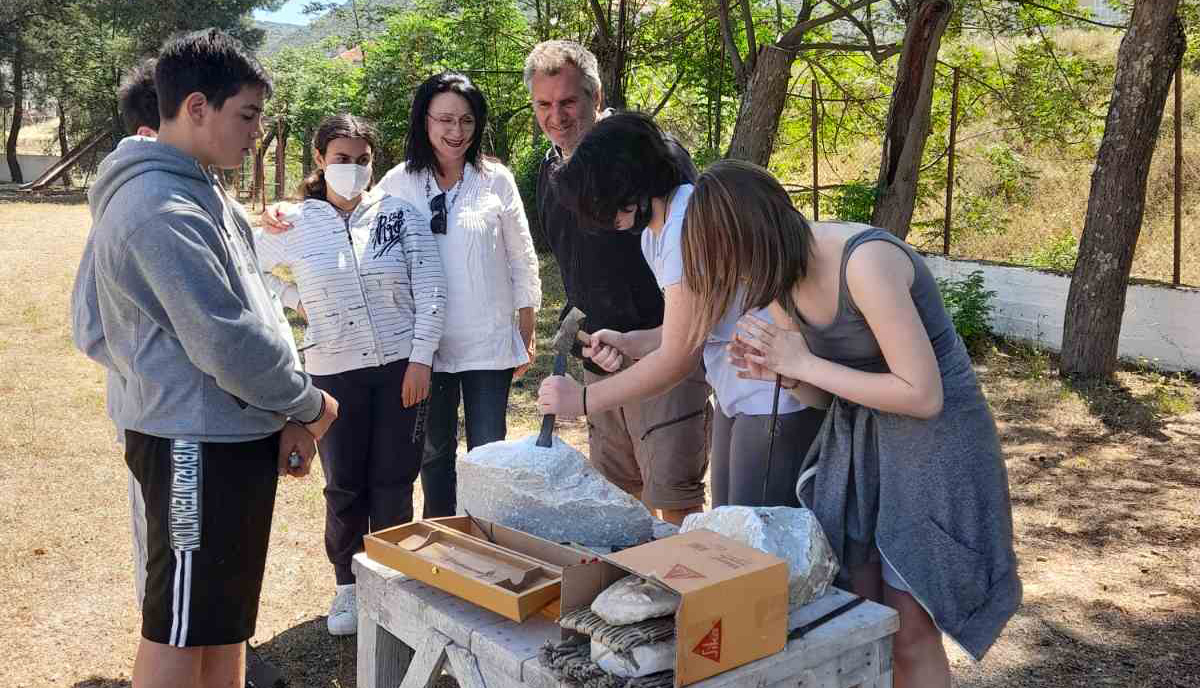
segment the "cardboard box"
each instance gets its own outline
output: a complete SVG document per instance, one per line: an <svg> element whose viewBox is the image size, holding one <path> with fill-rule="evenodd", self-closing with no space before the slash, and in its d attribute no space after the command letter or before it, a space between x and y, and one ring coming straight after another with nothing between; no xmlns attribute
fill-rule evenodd
<svg viewBox="0 0 1200 688"><path fill-rule="evenodd" d="M366 535L364 541L366 554L372 559L428 584L467 600L515 621L520 622L556 601L560 595L564 567L581 563L590 559L577 550L490 522L463 516L456 516L408 523Z"/></svg>
<svg viewBox="0 0 1200 688"><path fill-rule="evenodd" d="M697 530L634 547L585 563L569 566L564 572L560 605L564 614L589 605L602 590L630 573L657 582L680 596L680 604L676 612L676 648L675 687L685 686L783 650L786 643L788 607L788 571L786 561L707 530ZM573 633L564 630L564 638Z"/></svg>

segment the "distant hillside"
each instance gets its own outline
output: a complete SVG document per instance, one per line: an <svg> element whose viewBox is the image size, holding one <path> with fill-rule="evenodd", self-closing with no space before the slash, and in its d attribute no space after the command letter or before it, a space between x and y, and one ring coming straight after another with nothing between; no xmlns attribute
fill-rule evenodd
<svg viewBox="0 0 1200 688"><path fill-rule="evenodd" d="M263 21L252 21L253 27L262 30L266 33L263 43L257 52L263 56L270 55L278 51L287 40L301 32L307 31L307 27L291 24Z"/></svg>
<svg viewBox="0 0 1200 688"><path fill-rule="evenodd" d="M347 0L342 6L317 17L307 26L300 26L270 22L254 21L255 26L267 32L267 36L259 52L260 56L267 57L277 52L284 46L301 47L318 44L330 37L348 36L354 31L355 23L351 8L351 2ZM365 23L367 32L371 34L381 31L388 12L409 7L413 0L358 0L360 19Z"/></svg>

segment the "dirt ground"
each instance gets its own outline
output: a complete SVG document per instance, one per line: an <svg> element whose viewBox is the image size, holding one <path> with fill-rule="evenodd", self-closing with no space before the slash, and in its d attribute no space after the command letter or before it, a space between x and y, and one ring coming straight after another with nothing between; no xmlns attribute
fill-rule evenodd
<svg viewBox="0 0 1200 688"><path fill-rule="evenodd" d="M978 665L950 648L957 685L972 688L1090 686L1200 686L1200 587L1200 417L1194 380L1139 370L1122 371L1115 386L1070 386L1057 377L1053 357L1027 347L1006 345L981 354L977 365L1002 432L1012 489L1017 548L1025 589L1024 604L984 662ZM102 371L71 348L67 313L70 289L88 226L86 205L61 196L46 203L17 202L0 193L0 423L0 591L0 643L9 658L0 669L0 686L127 687L140 624L134 600L125 467L104 412ZM286 673L293 687L353 687L355 639L331 639L323 626L334 583L323 550L323 479L317 470L308 479L283 481L279 491L255 647ZM544 354L538 370L514 390L510 437L535 432L533 393L548 364ZM548 335L560 291L551 262L546 275L548 298L540 329ZM584 448L582 424L572 422L561 430L568 441Z"/></svg>

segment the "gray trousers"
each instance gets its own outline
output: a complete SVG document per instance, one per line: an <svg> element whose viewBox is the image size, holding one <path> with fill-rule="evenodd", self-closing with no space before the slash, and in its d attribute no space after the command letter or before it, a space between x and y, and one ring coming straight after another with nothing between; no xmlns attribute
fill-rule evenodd
<svg viewBox="0 0 1200 688"><path fill-rule="evenodd" d="M746 506L800 506L795 490L801 464L825 417L825 410L812 408L778 416L775 440L765 498L763 492L770 435L771 416L738 414L728 416L718 403L713 417L710 477L713 508L729 505Z"/></svg>

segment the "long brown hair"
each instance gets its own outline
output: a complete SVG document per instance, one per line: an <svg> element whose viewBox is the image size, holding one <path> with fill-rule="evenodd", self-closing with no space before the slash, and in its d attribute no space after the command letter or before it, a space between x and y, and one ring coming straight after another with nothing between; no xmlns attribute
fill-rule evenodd
<svg viewBox="0 0 1200 688"><path fill-rule="evenodd" d="M806 275L813 242L811 228L778 181L765 169L743 161L725 160L713 164L698 179L687 206L682 243L685 282L699 299L699 311L690 328L689 343L698 347L735 302L739 287L746 289L744 306L747 310L764 308L777 299L790 316L798 317L792 294L793 286Z"/></svg>
<svg viewBox="0 0 1200 688"><path fill-rule="evenodd" d="M342 138L366 140L374 158L379 148L378 143L379 137L373 125L369 120L350 114L343 113L327 116L319 123L312 140L312 147L324 157L331 141ZM309 199L326 200L326 185L323 169L316 169L301 181L298 191L302 198ZM368 184L368 188L372 187L373 183Z"/></svg>

